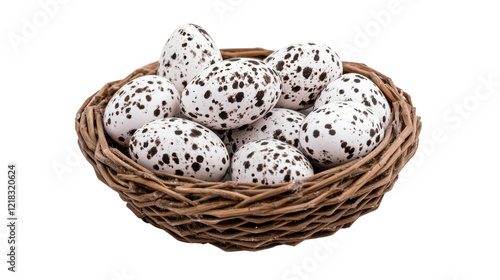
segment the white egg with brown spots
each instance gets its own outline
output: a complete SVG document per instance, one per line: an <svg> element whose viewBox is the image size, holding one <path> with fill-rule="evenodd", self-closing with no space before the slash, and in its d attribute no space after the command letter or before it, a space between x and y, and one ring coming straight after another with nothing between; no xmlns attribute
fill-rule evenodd
<svg viewBox="0 0 500 280"><path fill-rule="evenodd" d="M220 181L225 175L230 163L230 159L224 144L215 133L203 126L189 120L177 118L166 118L148 123L137 130L134 134L130 141L129 150L130 157L138 163L148 169L176 175L190 177L207 181Z"/></svg>
<svg viewBox="0 0 500 280"><path fill-rule="evenodd" d="M313 175L314 174L313 167L304 155L296 148L279 140L273 139L262 139L245 144L234 154L231 164L231 175L233 181L250 183L271 184L275 184L298 181Z"/></svg>
<svg viewBox="0 0 500 280"><path fill-rule="evenodd" d="M261 61L255 59L241 58L233 58L211 65L200 73L189 83L181 94L181 112L187 117L212 129L221 130L233 129L256 121L261 118L276 105L281 93L281 80L276 71Z"/></svg>
<svg viewBox="0 0 500 280"><path fill-rule="evenodd" d="M165 77L174 84L178 91L182 92L188 82L192 80L194 76L201 72L205 68L217 62L222 61L222 56L214 41L206 31L198 25L192 24L187 24L180 27L172 33L164 47L158 65L158 75Z"/></svg>
<svg viewBox="0 0 500 280"><path fill-rule="evenodd" d="M378 86L365 76L355 73L349 73L344 75L329 84L321 93L314 105L315 109L331 102L348 101L353 101L364 105L371 108L382 122L382 127L385 131L389 123L391 115L391 108L387 99Z"/></svg>
<svg viewBox="0 0 500 280"><path fill-rule="evenodd" d="M382 140L384 136L384 132L381 121L374 113L371 108L355 102L349 101L347 102L335 102L327 104L315 109L305 118L300 132L299 139L301 149L306 156L316 165L322 168L331 168L364 156L371 152Z"/></svg>
<svg viewBox="0 0 500 280"><path fill-rule="evenodd" d="M276 106L296 110L300 110L312 106L320 92L332 81L336 79L342 74L343 68L342 63L338 55L329 47L323 44L307 43L298 43L276 51L268 56L264 61L279 73L283 80L283 92Z"/></svg>
<svg viewBox="0 0 500 280"><path fill-rule="evenodd" d="M127 146L130 139L134 132L143 125L153 120L169 117L177 117L180 111L180 95L172 83L162 77L154 75L146 75L137 78L129 82L123 86L112 96L105 109L103 119L105 132L118 144L122 146Z"/></svg>
<svg viewBox="0 0 500 280"><path fill-rule="evenodd" d="M299 147L299 142L298 138L301 125L304 119L304 115L292 110L281 108L273 108L262 118L255 122L235 129L226 131L227 132L220 136L228 149L230 156L243 145L252 141L271 138L279 140L289 144L297 148Z"/></svg>

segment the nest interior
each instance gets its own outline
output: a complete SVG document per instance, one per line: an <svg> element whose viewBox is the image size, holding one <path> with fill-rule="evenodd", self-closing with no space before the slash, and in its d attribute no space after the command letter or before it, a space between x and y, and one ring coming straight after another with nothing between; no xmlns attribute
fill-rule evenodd
<svg viewBox="0 0 500 280"><path fill-rule="evenodd" d="M88 98L77 112L75 123L79 146L84 156L93 167L98 179L117 192L129 209L145 222L162 229L178 240L191 243L209 243L226 251L255 251L270 248L280 244L295 245L307 239L329 236L342 228L348 227L361 216L377 209L385 193L392 188L398 177L398 173L416 152L421 123L409 94L394 85L390 78L360 63L343 62L344 73L359 73L369 78L380 88L391 103L392 109L391 121L379 146L367 156L318 173L299 182L273 185L263 185L255 183L223 182L210 182L148 170L131 160L125 150L116 146L104 132L102 119L104 110L112 95L127 82L143 75L156 74L158 62L154 62L136 70L124 79L107 83L104 87ZM225 49L220 51L224 58L243 57L263 59L273 51L257 48L247 49Z"/></svg>

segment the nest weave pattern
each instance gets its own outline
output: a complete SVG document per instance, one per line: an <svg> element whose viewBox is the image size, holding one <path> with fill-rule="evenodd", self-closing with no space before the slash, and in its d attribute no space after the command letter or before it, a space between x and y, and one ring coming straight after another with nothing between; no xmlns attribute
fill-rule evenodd
<svg viewBox="0 0 500 280"><path fill-rule="evenodd" d="M126 150L117 147L105 133L103 127L103 112L112 95L127 82L143 75L157 74L157 61L136 70L122 80L110 82L85 101L77 113L75 123L79 146L84 156L93 167L98 178L118 193L129 209L144 221L164 230L180 241L192 243L209 243L226 251L255 251L270 248L280 244L295 245L307 239L329 236L342 228L348 227L361 216L377 209L385 193L392 188L398 177L398 173L416 152L421 123L409 95L395 86L390 78L360 63L343 62L344 73L359 73L371 79L383 92L392 104L392 117L384 138L377 148L364 157L316 174L301 181L274 185L264 185L256 183L222 182L209 182L147 170L129 158ZM220 51L224 58L243 57L262 59L273 52L260 48L248 49L225 49Z"/></svg>

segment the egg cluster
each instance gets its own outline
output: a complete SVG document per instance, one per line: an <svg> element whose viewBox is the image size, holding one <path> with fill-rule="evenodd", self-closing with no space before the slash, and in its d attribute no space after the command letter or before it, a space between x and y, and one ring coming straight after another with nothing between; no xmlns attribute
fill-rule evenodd
<svg viewBox="0 0 500 280"><path fill-rule="evenodd" d="M276 51L263 60L244 58L223 59L213 40L202 27L192 24L187 24L174 31L163 48L156 75L147 75L139 77L122 86L110 99L105 109L103 120L105 132L118 145L126 148L131 159L147 169L179 176L185 176L207 181L230 180L249 183L274 184L296 181L314 175L313 165L320 169L331 168L364 156L372 151L382 140L391 116L391 107L381 90L367 77L354 73L343 74L342 60L329 46L313 43L299 43L290 45Z"/></svg>

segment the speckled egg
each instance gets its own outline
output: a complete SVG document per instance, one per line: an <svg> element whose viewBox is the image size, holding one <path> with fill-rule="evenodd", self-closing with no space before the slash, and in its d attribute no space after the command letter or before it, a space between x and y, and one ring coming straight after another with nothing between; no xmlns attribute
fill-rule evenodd
<svg viewBox="0 0 500 280"><path fill-rule="evenodd" d="M232 180L235 181L251 183L274 184L297 181L310 176L314 175L313 167L304 155L296 148L284 142L274 139L263 139L251 142L242 146L233 156L231 166L231 172Z"/></svg>
<svg viewBox="0 0 500 280"><path fill-rule="evenodd" d="M130 157L139 164L151 170L155 170L171 174L195 178L207 181L220 181L224 176L229 166L230 160L226 149L222 141L210 130L203 126L192 121L178 118L166 118L147 123L135 132L130 141L129 150Z"/></svg>
<svg viewBox="0 0 500 280"><path fill-rule="evenodd" d="M300 146L305 155L309 157L313 163L322 168L331 168L366 155L374 149L382 140L384 136L384 132L381 121L379 119L370 108L355 102L350 101L346 102L335 102L324 105L314 110L304 119L299 136Z"/></svg>
<svg viewBox="0 0 500 280"><path fill-rule="evenodd" d="M281 93L281 80L278 74L271 67L259 60L243 58L233 58L211 65L194 78L186 87L181 95L181 112L192 120L213 129L224 130L236 128L256 121L265 115L277 103Z"/></svg>
<svg viewBox="0 0 500 280"><path fill-rule="evenodd" d="M223 141L228 149L230 156L243 145L249 142L262 139L273 138L287 143L297 148L299 147L299 142L298 138L301 125L305 115L292 110L281 108L273 108L260 119L250 124L231 130L226 131L221 137Z"/></svg>
<svg viewBox="0 0 500 280"><path fill-rule="evenodd" d="M153 120L168 117L177 117L180 111L180 94L168 80L162 77L154 75L147 75L136 78L123 86L112 96L106 107L103 118L105 132L118 144L122 146L128 145L129 140L135 131L143 125Z"/></svg>
<svg viewBox="0 0 500 280"><path fill-rule="evenodd" d="M193 77L209 66L217 62L222 61L222 57L220 52L213 40L205 30L199 26L194 24L186 24L175 30L168 40L163 49L162 55L159 60L158 71L158 75L165 77L174 84L178 91L181 92Z"/></svg>
<svg viewBox="0 0 500 280"><path fill-rule="evenodd" d="M338 55L329 47L323 44L307 43L298 43L276 51L263 60L280 74L283 80L283 92L276 106L296 110L304 109L313 105L317 97L324 88L332 81L336 79L341 75L343 70L342 63Z"/></svg>
<svg viewBox="0 0 500 280"><path fill-rule="evenodd" d="M360 103L372 109L382 122L382 127L385 130L389 123L391 114L391 109L388 101L380 89L369 79L361 74L353 73L349 73L343 75L338 79L330 83L321 93L314 105L314 109L331 102L346 101L352 101Z"/></svg>

